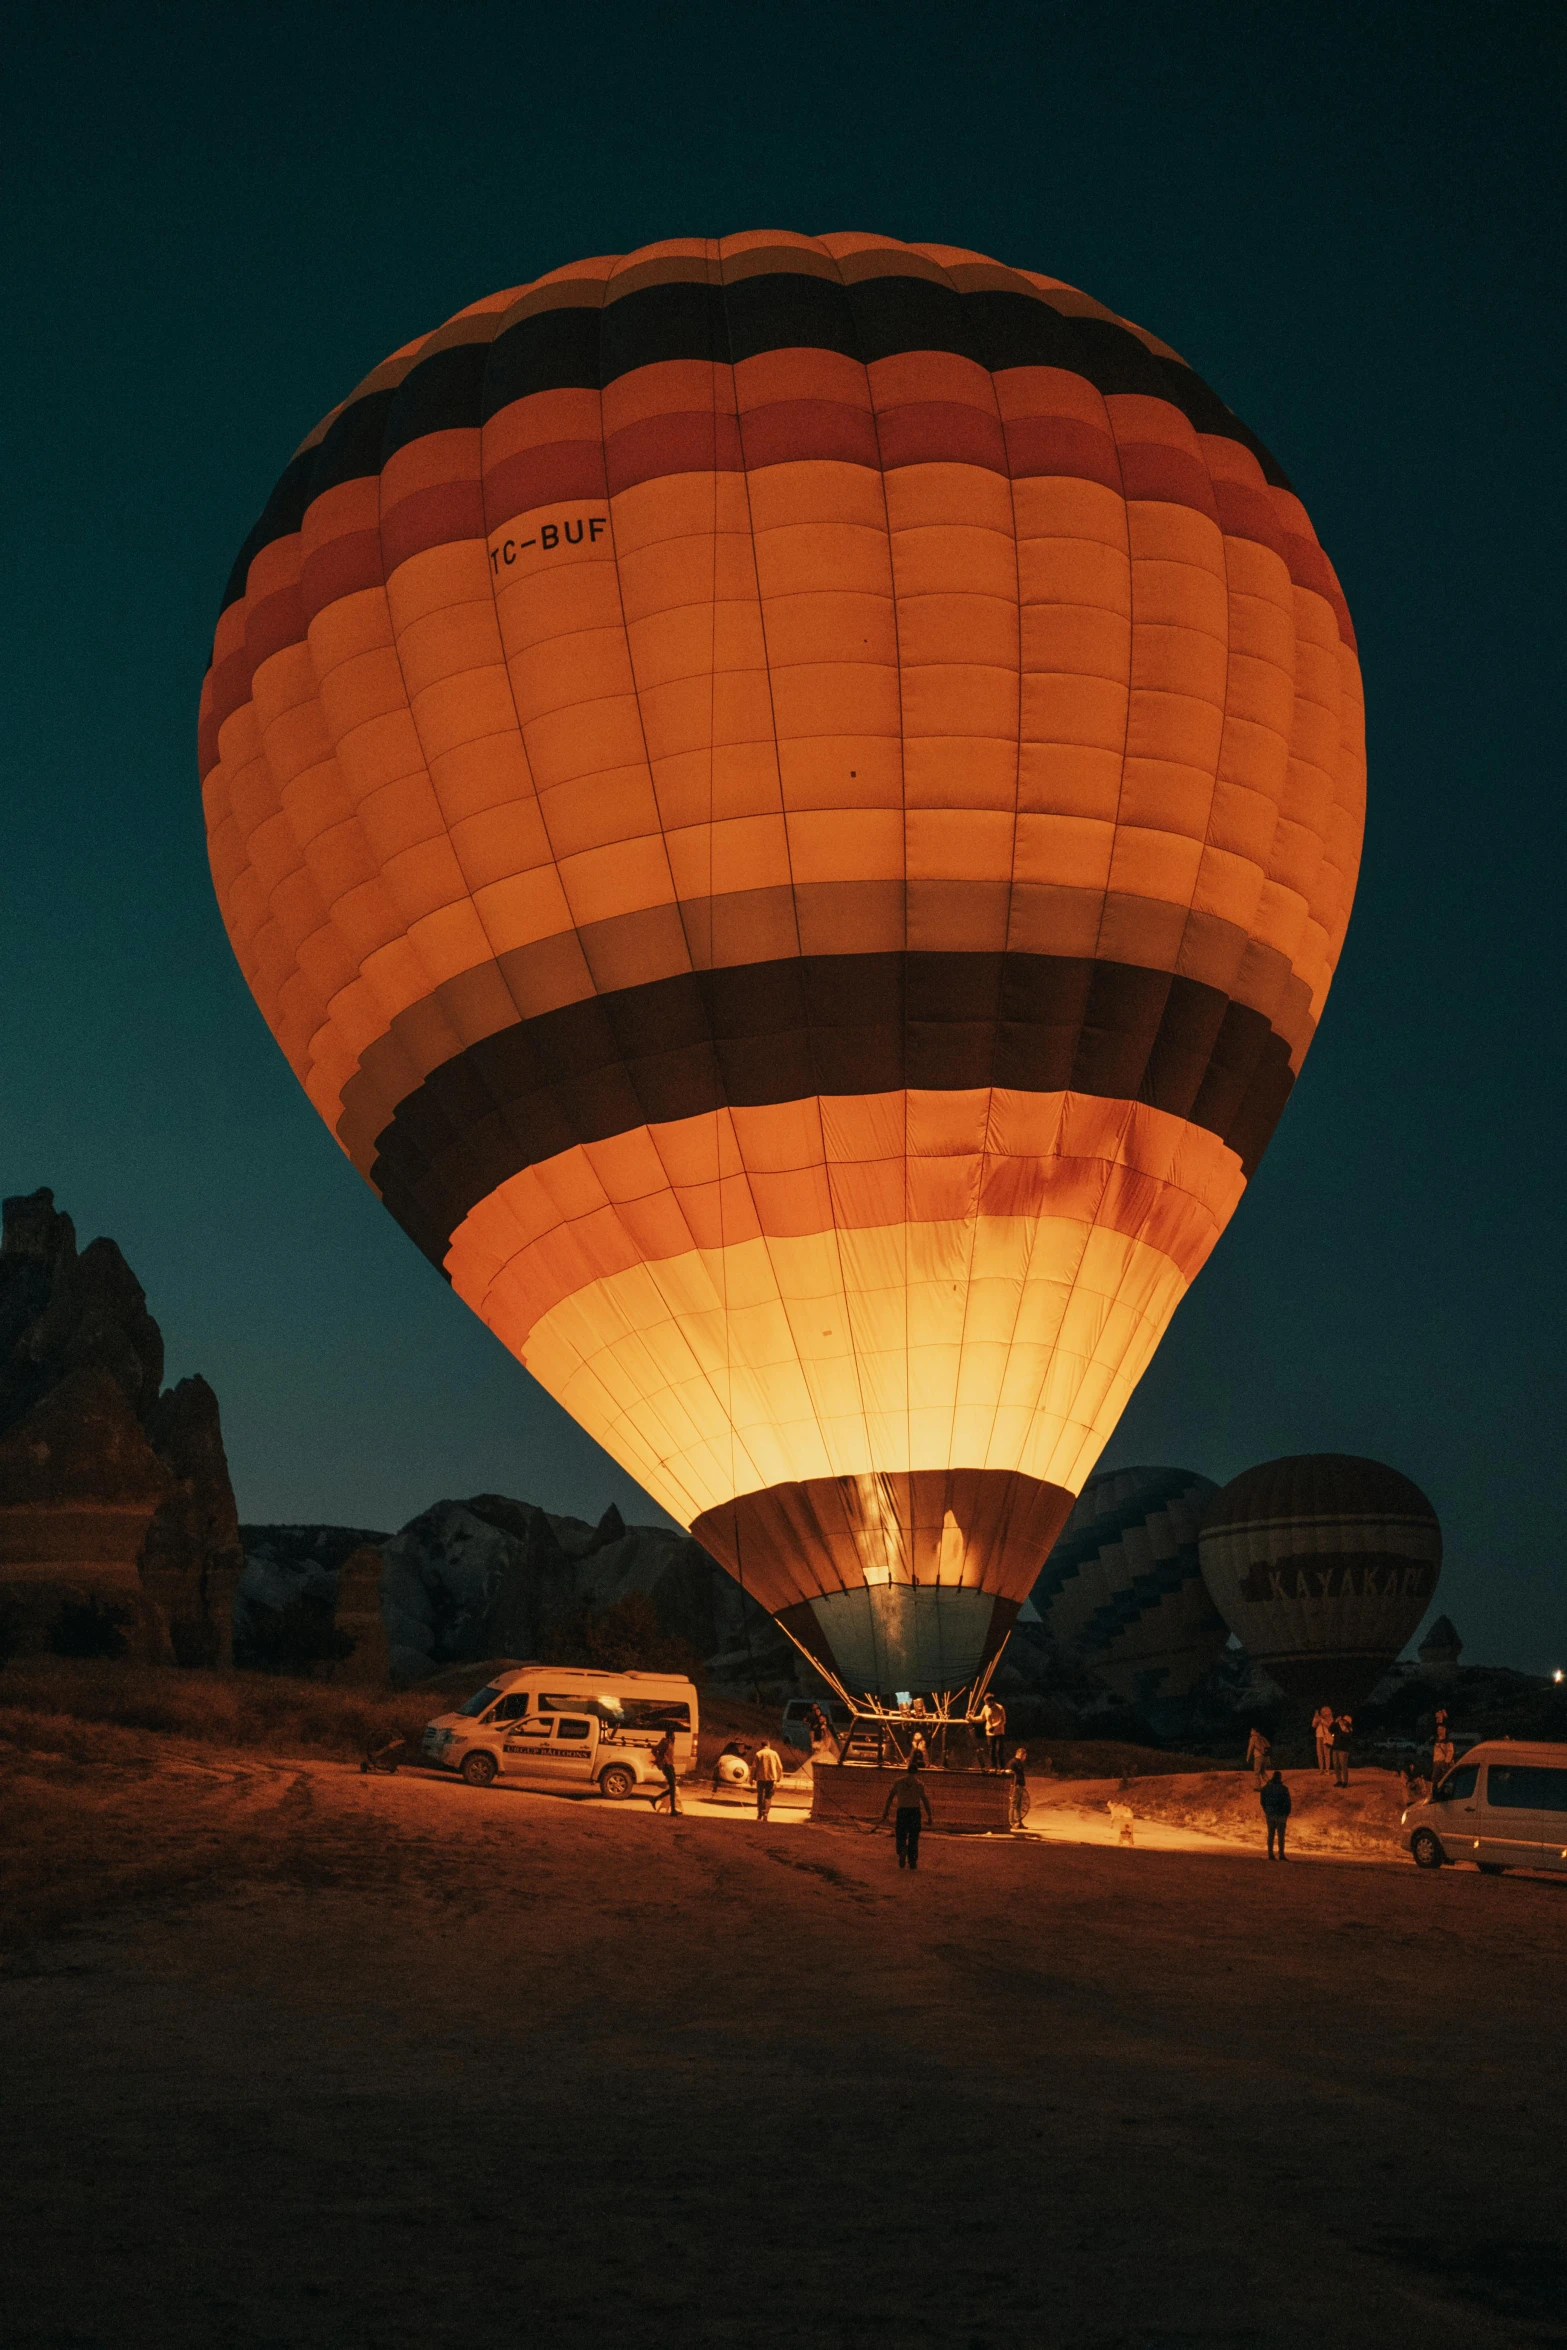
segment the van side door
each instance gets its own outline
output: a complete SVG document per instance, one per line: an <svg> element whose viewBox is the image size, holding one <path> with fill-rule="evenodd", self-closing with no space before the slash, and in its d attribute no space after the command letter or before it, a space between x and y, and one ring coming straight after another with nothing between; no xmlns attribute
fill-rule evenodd
<svg viewBox="0 0 1567 2350"><path fill-rule="evenodd" d="M541 1755L548 1747L552 1732L551 1719L539 1716L536 1692L518 1692L511 1698L503 1701L513 1709L506 1723L500 1761L501 1770L509 1776L530 1779L538 1775Z"/></svg>
<svg viewBox="0 0 1567 2350"><path fill-rule="evenodd" d="M1452 1862L1479 1860L1482 1815L1479 1792L1480 1766L1474 1763L1461 1763L1447 1773L1433 1793L1429 1823L1438 1833L1446 1858Z"/></svg>
<svg viewBox="0 0 1567 2350"><path fill-rule="evenodd" d="M1493 1848L1488 1840L1487 1856L1509 1865L1567 1871L1567 1768L1520 1763L1492 1764L1489 1770L1492 1828L1504 1824L1512 1849L1506 1852L1499 1836Z"/></svg>
<svg viewBox="0 0 1567 2350"><path fill-rule="evenodd" d="M596 1718L586 1714L578 1716L564 1714L553 1718L553 1735L547 1746L541 1750L539 1768L542 1776L552 1783L588 1787L591 1783L600 1725Z"/></svg>
<svg viewBox="0 0 1567 2350"><path fill-rule="evenodd" d="M1492 1760L1486 1765L1485 1809L1478 1857L1482 1862L1501 1866L1534 1868L1539 1865L1544 1833L1537 1782L1544 1776L1537 1768Z"/></svg>
<svg viewBox="0 0 1567 2350"><path fill-rule="evenodd" d="M1558 1872L1567 1872L1567 1768L1544 1766L1534 1770L1533 1775L1539 1784L1542 1839L1539 1866Z"/></svg>

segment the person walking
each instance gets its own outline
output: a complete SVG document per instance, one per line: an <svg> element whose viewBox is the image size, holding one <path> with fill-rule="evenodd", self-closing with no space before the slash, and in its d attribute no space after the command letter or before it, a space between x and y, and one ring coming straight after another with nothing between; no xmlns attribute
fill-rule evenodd
<svg viewBox="0 0 1567 2350"><path fill-rule="evenodd" d="M653 1751L651 1760L664 1776L670 1816L678 1814L681 1808L678 1799L675 1763L675 1741L673 1731L667 1729ZM663 1797L654 1797L652 1808L656 1810Z"/></svg>
<svg viewBox="0 0 1567 2350"><path fill-rule="evenodd" d="M933 1824L930 1804L919 1768L912 1763L889 1791L878 1826L885 1823L889 1813L894 1811L895 1847L898 1868L917 1869L921 1826Z"/></svg>
<svg viewBox="0 0 1567 2350"><path fill-rule="evenodd" d="M1027 1785L1027 1750L1020 1744L1014 1751L1010 1766L1013 1788L1011 1799L1010 1823L1013 1828L1021 1827L1029 1808Z"/></svg>
<svg viewBox="0 0 1567 2350"><path fill-rule="evenodd" d="M770 1742L764 1742L754 1755L752 1762L752 1773L756 1788L757 1817L761 1822L768 1819L774 1791L783 1774L783 1765L780 1757Z"/></svg>
<svg viewBox="0 0 1567 2350"><path fill-rule="evenodd" d="M1267 1828L1268 1859L1285 1860L1287 1823L1292 1807L1291 1793L1279 1770L1275 1769L1260 1789L1260 1801Z"/></svg>
<svg viewBox="0 0 1567 2350"><path fill-rule="evenodd" d="M1253 1726L1250 1731L1246 1751L1246 1764L1253 1770L1256 1784L1260 1790L1269 1770L1271 1758L1271 1743L1260 1728Z"/></svg>
<svg viewBox="0 0 1567 2350"><path fill-rule="evenodd" d="M1332 1736L1332 1756L1334 1783L1337 1788L1347 1788L1349 1784L1348 1770L1353 1726L1351 1715L1344 1713L1335 1718Z"/></svg>
<svg viewBox="0 0 1567 2350"><path fill-rule="evenodd" d="M1331 1771L1332 1732L1333 1714L1330 1706L1323 1703L1312 1717L1312 1727L1315 1741L1318 1771L1325 1776Z"/></svg>

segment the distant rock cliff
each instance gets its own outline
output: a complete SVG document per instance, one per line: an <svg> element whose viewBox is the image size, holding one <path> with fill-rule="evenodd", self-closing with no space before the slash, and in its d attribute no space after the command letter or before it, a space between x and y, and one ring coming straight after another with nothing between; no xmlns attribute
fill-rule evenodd
<svg viewBox="0 0 1567 2350"><path fill-rule="evenodd" d="M599 1661L592 1652L623 1640L645 1659L701 1669L707 1679L778 1694L804 1685L794 1649L769 1617L690 1536L665 1526L627 1526L613 1505L595 1525L502 1495L439 1501L391 1536L334 1526L247 1526L242 1531L246 1565L237 1607L236 1650L240 1662L269 1662L283 1626L293 1622L307 1636L306 1612L328 1602L335 1610L335 1628L354 1642L352 1654L337 1661L324 1646L314 1667L338 1680L417 1682L450 1665L504 1656Z"/></svg>
<svg viewBox="0 0 1567 2350"><path fill-rule="evenodd" d="M228 1661L230 1611L243 1560L215 1395L199 1376L163 1390L163 1340L140 1285L114 1241L100 1238L78 1253L73 1225L43 1190L4 1201L0 1261L0 1597L10 1642L24 1649L54 1645L198 1663Z"/></svg>
<svg viewBox="0 0 1567 2350"><path fill-rule="evenodd" d="M688 1534L662 1526L627 1527L613 1506L596 1526L500 1495L440 1502L413 1520L386 1544L382 1596L394 1678L413 1682L451 1662L505 1655L562 1657L563 1646L591 1645L595 1626L614 1608L628 1622L627 1602L646 1602L639 1614L670 1659L702 1666L708 1677L794 1688L796 1653L770 1618Z"/></svg>

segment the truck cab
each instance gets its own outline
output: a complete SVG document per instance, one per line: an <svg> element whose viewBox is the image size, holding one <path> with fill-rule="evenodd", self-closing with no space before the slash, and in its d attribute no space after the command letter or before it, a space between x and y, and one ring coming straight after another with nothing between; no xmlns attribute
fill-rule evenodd
<svg viewBox="0 0 1567 2350"><path fill-rule="evenodd" d="M654 1800L666 1791L666 1780L651 1758L666 1732L674 1733L676 1777L687 1777L695 1762L699 1724L697 1691L684 1676L634 1672L607 1675L590 1669L527 1664L495 1677L454 1712L435 1717L424 1729L422 1749L425 1762L458 1773L470 1786L487 1787L499 1781L540 1792L598 1793L614 1801L638 1796Z"/></svg>
<svg viewBox="0 0 1567 2350"><path fill-rule="evenodd" d="M1509 1868L1567 1872L1567 1745L1499 1740L1475 1744L1449 1769L1426 1801L1410 1805L1402 1814L1400 1842L1421 1867L1438 1868L1445 1863L1472 1862L1485 1874L1499 1874Z"/></svg>

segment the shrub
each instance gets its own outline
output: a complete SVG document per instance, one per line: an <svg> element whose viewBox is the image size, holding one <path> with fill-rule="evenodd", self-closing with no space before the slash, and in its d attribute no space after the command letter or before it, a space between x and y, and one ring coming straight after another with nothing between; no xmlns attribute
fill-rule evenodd
<svg viewBox="0 0 1567 2350"><path fill-rule="evenodd" d="M48 1717L157 1733L213 1746L259 1748L284 1757L310 1753L353 1757L402 1735L417 1740L425 1722L444 1707L441 1698L338 1688L276 1674L236 1674L168 1666L36 1656L14 1659L0 1680L0 1732Z"/></svg>
<svg viewBox="0 0 1567 2350"><path fill-rule="evenodd" d="M301 1674L317 1663L339 1663L351 1655L355 1646L354 1638L336 1628L332 1603L326 1598L302 1595L279 1609L253 1603L247 1611L242 1636L236 1626L235 1663L243 1669L274 1674Z"/></svg>

